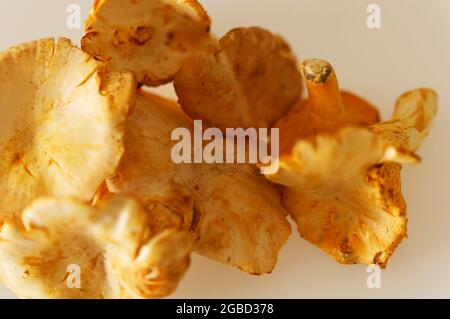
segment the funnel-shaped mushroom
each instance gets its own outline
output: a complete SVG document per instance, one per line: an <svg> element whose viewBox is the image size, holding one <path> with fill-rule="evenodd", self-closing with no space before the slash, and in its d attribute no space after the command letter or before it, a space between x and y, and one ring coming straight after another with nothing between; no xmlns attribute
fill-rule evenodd
<svg viewBox="0 0 450 319"><path fill-rule="evenodd" d="M428 133L431 122L437 111L437 95L427 88L408 92L398 100L393 119L387 122L375 124L376 113L370 105L359 102L359 109L349 108L339 90L334 72L328 63L320 60L308 60L303 66L303 73L309 89L309 99L301 103L299 107L279 123L281 138L285 148L278 173L266 176L271 180L285 186L283 193L284 204L297 223L300 234L306 239L330 254L340 263L356 263L377 264L384 267L397 246L406 235L406 205L401 192L400 172L401 164L418 162L419 158L414 152Z"/></svg>
<svg viewBox="0 0 450 319"><path fill-rule="evenodd" d="M103 64L96 61L65 39L46 39L16 46L0 54L0 108L2 115L0 119L0 220L12 218L18 214L37 197L46 196L71 197L86 201L91 200L100 184L116 169L123 151L123 124L135 97L135 77L129 72L106 73L103 69Z"/></svg>
<svg viewBox="0 0 450 319"><path fill-rule="evenodd" d="M189 267L191 243L187 233L169 230L159 233L149 232L150 215L134 200L121 197L113 197L100 208L95 208L69 199L39 199L25 210L20 221L4 224L0 232L0 280L21 298L154 298L163 297L173 292Z"/></svg>
<svg viewBox="0 0 450 319"><path fill-rule="evenodd" d="M192 120L185 116L177 104L152 95L140 92L138 96L136 106L127 123L125 142L126 151L116 174L107 181L110 192L118 194L135 194L144 202L147 208L157 220L153 223L160 229L182 229L190 231L194 240L194 250L205 256L237 267L252 274L270 273L275 266L278 254L290 234L290 230L278 191L264 178L254 166L239 164L175 164L171 156L173 146L178 143L170 138L175 129L183 128L192 133Z"/></svg>

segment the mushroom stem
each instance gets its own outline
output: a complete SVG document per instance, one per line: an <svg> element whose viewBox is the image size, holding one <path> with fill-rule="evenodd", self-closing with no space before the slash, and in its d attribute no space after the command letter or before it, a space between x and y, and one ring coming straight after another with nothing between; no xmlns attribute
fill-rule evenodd
<svg viewBox="0 0 450 319"><path fill-rule="evenodd" d="M336 119L342 116L344 109L341 93L336 75L331 64L326 61L318 59L308 59L303 62L301 69L308 89L309 97L309 107L312 113L320 116L326 119Z"/></svg>

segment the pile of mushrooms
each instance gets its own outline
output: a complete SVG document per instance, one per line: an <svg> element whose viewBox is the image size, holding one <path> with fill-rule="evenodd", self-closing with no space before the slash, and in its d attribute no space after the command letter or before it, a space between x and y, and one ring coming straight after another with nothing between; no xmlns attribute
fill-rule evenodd
<svg viewBox="0 0 450 319"><path fill-rule="evenodd" d="M340 90L335 72L328 62L316 59L305 60L300 68L285 39L259 27L233 29L219 40L210 33L211 19L196 0L100 0L94 2L79 49L67 39L43 39L19 45L0 53L0 279L21 298L161 298L173 293L188 269L191 253L195 252L253 275L270 274L276 265L278 255L291 233L288 216L293 218L302 237L345 264L364 263L385 266L397 246L406 235L407 213L401 190L400 174L402 165L418 163L420 159L416 152L428 133L437 109L437 95L432 89L417 89L404 94L397 101L392 119L382 123L376 108L358 96ZM280 128L280 171L262 176L259 168L265 164L176 164L171 158L173 130L180 127L193 131L193 120L202 119L206 127ZM173 82L179 101L172 101L148 92L148 88ZM69 265L80 267L81 287L66 285ZM308 90L307 100L302 95L304 82Z"/></svg>

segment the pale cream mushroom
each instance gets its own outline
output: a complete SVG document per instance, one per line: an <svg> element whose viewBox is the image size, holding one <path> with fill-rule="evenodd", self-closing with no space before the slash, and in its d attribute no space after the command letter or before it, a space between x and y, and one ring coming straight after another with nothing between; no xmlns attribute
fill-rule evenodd
<svg viewBox="0 0 450 319"><path fill-rule="evenodd" d="M71 44L67 39L45 39L16 46L0 53L0 142L0 221L15 217L36 198L44 196L56 196L71 197L85 201L91 200L101 183L115 171L123 152L123 125L135 97L135 84L134 75L128 72L106 73L102 64Z"/></svg>
<svg viewBox="0 0 450 319"><path fill-rule="evenodd" d="M206 12L196 0L138 0L98 0L95 1L86 25L86 33L82 41L82 48L93 56L102 61L108 62L110 68L116 70L127 69L136 73L138 82L150 86L156 86L171 81L187 57L196 51L207 50L217 42L209 34L211 21Z"/></svg>
<svg viewBox="0 0 450 319"><path fill-rule="evenodd" d="M270 273L276 265L278 254L290 235L290 227L286 219L286 212L282 206L279 192L260 174L255 166L244 164L175 164L171 156L172 148L177 142L171 140L171 133L178 128L185 128L192 130L192 121L184 114L176 103L141 91L138 96L136 106L127 123L125 143L126 152L115 175L108 179L107 184L110 192L120 194L133 194L139 197L155 218L152 225L158 229L178 229L189 230L194 240L194 251L208 257L239 268L251 274L259 274Z"/></svg>
<svg viewBox="0 0 450 319"><path fill-rule="evenodd" d="M0 232L0 280L20 298L156 298L166 296L174 291L187 270L190 262L191 242L188 234L181 231L169 230L153 234L148 226L151 219L149 215L136 200L123 197L112 197L99 209L73 200L48 198L39 199L25 210L20 221L4 224Z"/></svg>

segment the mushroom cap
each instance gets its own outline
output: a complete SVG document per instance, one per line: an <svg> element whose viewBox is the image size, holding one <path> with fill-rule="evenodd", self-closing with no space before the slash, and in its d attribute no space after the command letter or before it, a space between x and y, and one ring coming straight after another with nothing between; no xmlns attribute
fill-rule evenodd
<svg viewBox="0 0 450 319"><path fill-rule="evenodd" d="M102 208L97 208L69 199L42 198L34 202L24 211L20 222L5 223L0 231L0 280L20 297L25 298L154 298L163 297L173 292L184 275L189 265L191 242L187 233L169 230L155 234L149 233L149 214L133 199L122 197L113 197L105 203ZM79 276L79 286L70 285L73 275ZM75 268L79 273L72 273Z"/></svg>
<svg viewBox="0 0 450 319"><path fill-rule="evenodd" d="M223 129L241 127L269 127L289 110L301 96L302 90L302 83L296 60L287 43L280 37L275 35L264 29L256 27L234 29L227 33L220 41L220 46L216 52L200 52L187 59L175 78L175 88L182 108L192 119L202 119L212 126Z"/></svg>
<svg viewBox="0 0 450 319"><path fill-rule="evenodd" d="M332 134L319 132L312 138L297 141L290 155L283 156L280 161L280 172L266 177L275 182L285 186L283 193L284 204L295 220L302 236L334 257L338 262L348 264L356 263L377 264L384 267L397 246L406 235L406 205L401 192L401 164L416 163L420 159L414 152L428 133L433 118L437 110L437 95L433 90L419 89L407 93L398 100L392 120L365 128L345 127Z"/></svg>
<svg viewBox="0 0 450 319"><path fill-rule="evenodd" d="M305 140L296 144L291 157L284 158L281 162L281 170L273 176L268 176L272 181L287 186L284 190L283 199L284 204L296 222L300 235L333 256L338 262L348 264L357 263L378 264L384 266L394 249L406 234L406 206L400 190L400 164L385 162L392 149L373 133L364 128L344 128L335 135L319 135L312 141Z"/></svg>
<svg viewBox="0 0 450 319"><path fill-rule="evenodd" d="M196 0L148 0L144 1L126 0L96 0L86 24L86 33L82 40L82 49L102 61L108 62L108 66L114 70L126 69L135 72L138 82L150 86L155 86L170 82L186 58L194 52L200 50L205 50L215 43L209 33L211 21L206 12Z"/></svg>
<svg viewBox="0 0 450 319"><path fill-rule="evenodd" d="M194 250L202 255L220 262L231 265L251 274L256 275L271 273L277 264L279 253L291 234L290 226L287 220L287 213L281 203L281 196L278 190L268 182L256 167L246 164L204 164L197 168L195 184L199 190L195 192L199 198L196 212L195 223L192 227L196 240L194 246Z"/></svg>
<svg viewBox="0 0 450 319"><path fill-rule="evenodd" d="M171 157L172 147L177 143L171 140L172 131L180 127L190 127L192 121L184 115L177 104L167 100L140 90L137 96L136 104L126 123L125 144L125 152L117 170L106 182L110 193L136 196L144 203L147 210L153 212L153 216L160 216L159 220L154 222L152 227L167 227L187 229L192 222L195 199L190 189L188 181L193 179L193 167L188 164L175 164Z"/></svg>
<svg viewBox="0 0 450 319"><path fill-rule="evenodd" d="M403 94L397 101L395 107L393 116L391 120L381 123L372 125L371 130L393 145L400 149L407 151L409 150L414 151L418 149L428 135L430 130L432 121L436 115L438 110L438 95L434 90L423 88L409 91Z"/></svg>
<svg viewBox="0 0 450 319"><path fill-rule="evenodd" d="M282 206L280 193L252 165L208 164L175 164L171 157L172 148L177 142L171 140L172 131L177 128L185 128L192 132L193 121L186 117L176 103L168 101L153 95L140 93L137 99L136 106L127 123L125 142L125 154L115 175L107 181L109 191L118 194L134 194L142 200L146 207L157 219L153 224L160 229L178 229L189 230L194 240L194 251L221 262L232 265L252 274L270 273L275 266L278 254L290 234L290 227L286 219L287 214Z"/></svg>
<svg viewBox="0 0 450 319"><path fill-rule="evenodd" d="M36 198L46 196L72 197L85 201L89 201L103 181L116 169L123 152L123 124L135 97L135 78L130 72L120 72L108 73L103 70L102 64L71 44L67 39L45 39L16 46L0 54L0 108L3 114L0 119L0 192L0 220L12 218L18 214Z"/></svg>
<svg viewBox="0 0 450 319"><path fill-rule="evenodd" d="M378 111L376 107L366 100L350 92L346 91L341 91L341 95L342 101L348 111L351 118L350 120L352 125L363 126L368 126L380 122L380 116Z"/></svg>

